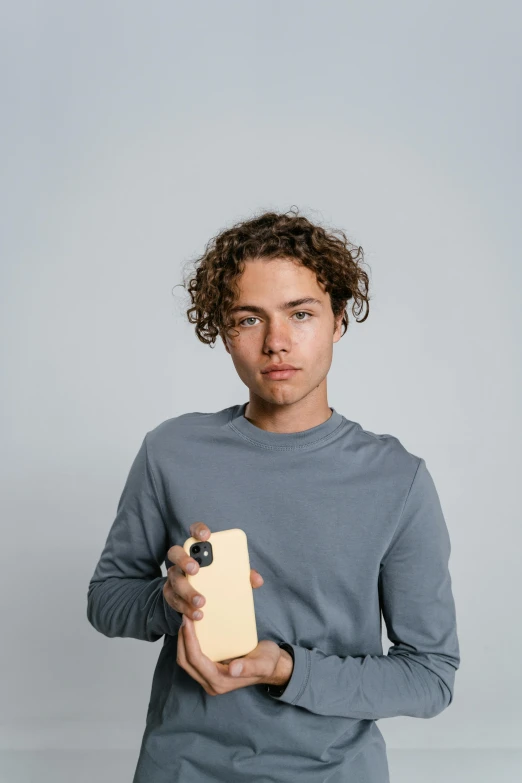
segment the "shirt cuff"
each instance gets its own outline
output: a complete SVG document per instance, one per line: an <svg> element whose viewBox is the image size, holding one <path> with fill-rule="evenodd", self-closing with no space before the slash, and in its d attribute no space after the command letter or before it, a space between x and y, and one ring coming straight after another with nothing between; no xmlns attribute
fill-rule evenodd
<svg viewBox="0 0 522 783"><path fill-rule="evenodd" d="M181 625L183 618L183 614L174 609L166 600L164 593L163 594L163 603L165 616L167 623L169 627L169 635L176 635Z"/></svg>
<svg viewBox="0 0 522 783"><path fill-rule="evenodd" d="M282 693L279 695L269 690L272 686L266 686L266 691L271 697L284 702L292 704L296 704L303 692L308 682L310 673L311 663L310 652L307 648L292 644L283 643L292 649L294 661L292 674Z"/></svg>

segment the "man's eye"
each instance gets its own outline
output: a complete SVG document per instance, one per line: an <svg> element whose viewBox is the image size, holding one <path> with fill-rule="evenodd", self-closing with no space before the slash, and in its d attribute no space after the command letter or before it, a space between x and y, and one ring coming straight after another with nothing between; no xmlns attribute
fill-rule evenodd
<svg viewBox="0 0 522 783"><path fill-rule="evenodd" d="M246 321L259 320L256 316L251 316L246 318L239 321L239 325L244 325ZM304 311L299 311L293 314L296 315L303 315L311 317L313 317L312 314L308 313ZM296 320L300 321L304 321L308 319L304 318L299 318Z"/></svg>

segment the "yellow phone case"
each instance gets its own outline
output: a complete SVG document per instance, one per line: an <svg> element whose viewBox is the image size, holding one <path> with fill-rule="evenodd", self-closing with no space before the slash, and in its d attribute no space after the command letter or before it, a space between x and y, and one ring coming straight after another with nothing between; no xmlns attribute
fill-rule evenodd
<svg viewBox="0 0 522 783"><path fill-rule="evenodd" d="M234 528L212 533L204 542L190 536L183 544L184 551L195 559L200 558L198 573L194 575L186 574L189 583L206 598L202 610L204 615L202 619L193 621L196 635L203 653L213 661L218 662L245 655L255 649L258 643L253 590L250 580L250 565L246 532L239 528ZM200 548L198 553L191 552L191 547L197 544ZM205 566L205 560L211 563Z"/></svg>

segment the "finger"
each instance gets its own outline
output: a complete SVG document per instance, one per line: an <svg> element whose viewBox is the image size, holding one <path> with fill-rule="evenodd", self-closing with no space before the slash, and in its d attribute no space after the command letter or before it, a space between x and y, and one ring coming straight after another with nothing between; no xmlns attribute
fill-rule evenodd
<svg viewBox="0 0 522 783"><path fill-rule="evenodd" d="M184 626L182 626L178 635L178 664L195 680L204 688L206 692L212 695L219 695L220 692L206 679L201 674L187 659L185 641ZM230 684L230 676L228 673L228 667L217 661L216 663L217 672L220 677L227 677ZM214 679L215 682L215 674Z"/></svg>
<svg viewBox="0 0 522 783"><path fill-rule="evenodd" d="M202 652L194 628L194 624L190 618L185 618L185 623L181 628L183 632L183 637L184 653L187 663L216 694L221 683L221 678L228 673L228 667L218 662L214 662Z"/></svg>
<svg viewBox="0 0 522 783"><path fill-rule="evenodd" d="M201 620L204 614L202 608L205 604L205 597L194 588L178 566L174 566L167 571L167 581L164 586L164 592L167 602L177 610L183 614L187 614L196 621Z"/></svg>
<svg viewBox="0 0 522 783"><path fill-rule="evenodd" d="M250 574L250 579L252 588L258 588L264 584L264 580L260 573L256 569L251 569Z"/></svg>
<svg viewBox="0 0 522 783"><path fill-rule="evenodd" d="M210 536L211 532L209 527L205 523L201 522L195 522L190 525L189 529L191 536L197 539L202 540L207 540Z"/></svg>
<svg viewBox="0 0 522 783"><path fill-rule="evenodd" d="M189 617L185 617L185 623L181 627L183 631L183 635L184 649L187 660L199 673L204 678L211 683L213 674L215 676L215 663L205 655L201 650L200 644L195 632L194 623Z"/></svg>
<svg viewBox="0 0 522 783"><path fill-rule="evenodd" d="M185 638L184 631L186 626L181 626L178 631L177 646L177 662L188 674L208 691L211 688L209 684L188 660L186 652Z"/></svg>
<svg viewBox="0 0 522 783"><path fill-rule="evenodd" d="M185 573L195 574L199 569L199 565L196 560L188 555L182 546L178 545L171 546L167 553L167 558L172 565L176 565Z"/></svg>

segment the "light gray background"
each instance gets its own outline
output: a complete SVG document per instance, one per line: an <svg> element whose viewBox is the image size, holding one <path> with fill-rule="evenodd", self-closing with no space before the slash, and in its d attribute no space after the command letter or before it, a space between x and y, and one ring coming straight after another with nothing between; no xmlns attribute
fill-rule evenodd
<svg viewBox="0 0 522 783"><path fill-rule="evenodd" d="M0 40L2 91L2 320L4 377L2 487L0 748L6 751L128 749L126 780L130 780L143 730L153 670L161 644L103 637L86 619L87 586L107 536L127 473L146 430L185 411L212 411L249 399L221 342L212 350L199 342L183 313L189 301L180 284L184 263L202 252L208 239L223 228L264 208L287 210L294 203L309 217L342 229L363 248L371 270L373 300L368 321L352 325L336 347L328 382L329 404L370 431L393 433L412 452L425 458L438 489L452 541L451 568L462 657L452 706L430 721L403 717L378 722L394 760L393 749L476 749L465 763L477 780L486 763L477 749L519 749L522 740L520 653L520 409L521 11L516 2L229 2L4 2ZM5 780L25 779L7 752ZM110 763L102 761L97 779L103 780ZM520 770L520 756L510 753L510 765Z"/></svg>

